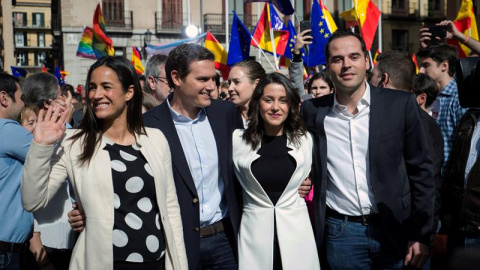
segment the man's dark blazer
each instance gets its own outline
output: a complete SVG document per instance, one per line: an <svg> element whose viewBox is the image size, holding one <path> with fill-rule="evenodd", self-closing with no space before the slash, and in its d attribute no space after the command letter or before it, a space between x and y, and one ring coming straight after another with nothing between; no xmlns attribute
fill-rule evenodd
<svg viewBox="0 0 480 270"><path fill-rule="evenodd" d="M172 163L174 179L181 212L186 250L189 265L189 269L196 269L200 261L200 233L198 229L200 226L200 218L198 197L194 182L179 138L175 128L171 114L167 102L163 102L162 104L148 111L143 117L146 126L160 129L164 134L169 144L172 156ZM233 230L233 239L236 240L240 221L240 212L239 205L236 198L236 188L233 182L232 139L232 134L235 129L243 125L239 111L231 102L212 100L211 105L206 108L207 117L210 124L216 141L220 174L224 180L225 192L224 196L227 201L229 212L229 216ZM236 252L236 242L234 244L234 252ZM169 101L174 96L169 95Z"/></svg>
<svg viewBox="0 0 480 270"><path fill-rule="evenodd" d="M428 149L428 143L420 121L418 106L413 95L405 92L378 88L371 86L370 116L369 125L368 167L370 174L371 189L384 225L390 239L397 248L399 255L404 256L406 251L407 241L417 241L429 245L432 228L434 204L434 183L432 169L432 163ZM304 101L302 108L302 113L308 129L314 137L314 166L313 170L316 241L320 251L323 242L326 206L327 168L327 143L324 125L324 119L333 106L334 93L326 96Z"/></svg>
<svg viewBox="0 0 480 270"><path fill-rule="evenodd" d="M441 205L441 195L443 188L443 177L441 172L444 162L444 142L440 127L434 119L427 113L422 109L420 109L420 116L421 120L427 139L432 160L433 166L433 170L435 182L435 199L434 218L433 227L435 231L438 223L440 213Z"/></svg>

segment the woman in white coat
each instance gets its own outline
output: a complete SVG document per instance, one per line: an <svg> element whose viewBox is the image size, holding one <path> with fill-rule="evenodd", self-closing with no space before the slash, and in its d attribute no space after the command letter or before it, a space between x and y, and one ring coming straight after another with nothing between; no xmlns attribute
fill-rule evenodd
<svg viewBox="0 0 480 270"><path fill-rule="evenodd" d="M249 124L247 130L236 130L233 136L233 161L236 175L243 188L243 212L239 236L239 269L257 270L276 269L305 269L314 270L320 268L315 241L305 202L299 195L297 191L302 181L311 173L313 140L307 131L299 114L299 106L300 98L287 77L277 73L271 73L259 82L253 94L248 112Z"/></svg>
<svg viewBox="0 0 480 270"><path fill-rule="evenodd" d="M34 137L25 161L22 183L22 199L24 208L29 211L36 211L43 208L53 197L68 176L73 186L78 205L88 218L86 222L89 228L81 233L72 254L70 269L188 269L179 207L171 167L170 151L166 139L159 130L144 128L141 116L142 102L142 94L137 74L129 61L122 57L104 57L91 66L87 78L87 112L78 130L69 130L65 133L65 114L59 116L59 110L51 107L46 111L40 111Z"/></svg>

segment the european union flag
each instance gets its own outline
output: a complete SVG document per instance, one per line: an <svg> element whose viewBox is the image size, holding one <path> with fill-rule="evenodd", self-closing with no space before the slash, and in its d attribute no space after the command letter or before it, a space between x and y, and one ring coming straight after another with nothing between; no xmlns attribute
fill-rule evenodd
<svg viewBox="0 0 480 270"><path fill-rule="evenodd" d="M26 77L27 73L28 72L24 69L12 66L11 67L12 74L15 78L22 77Z"/></svg>
<svg viewBox="0 0 480 270"><path fill-rule="evenodd" d="M313 38L312 42L313 43L309 45L307 59L307 67L312 67L318 65L325 64L326 62L324 50L326 44L328 40L332 33L331 32L326 21L326 18L323 13L319 4L318 0L313 0L312 6L311 17L311 34Z"/></svg>
<svg viewBox="0 0 480 270"><path fill-rule="evenodd" d="M55 66L54 75L57 79L59 83L60 87L61 86L65 85L65 82L60 72L60 70L58 66Z"/></svg>
<svg viewBox="0 0 480 270"><path fill-rule="evenodd" d="M294 26L293 25L291 20L289 20L288 24L286 28L286 29L289 33L289 37L286 49L285 50L284 57L286 57L288 59L292 59L293 55L293 52L296 40L297 34ZM302 47L301 51L304 62L306 61L305 56L305 52L303 48Z"/></svg>
<svg viewBox="0 0 480 270"><path fill-rule="evenodd" d="M232 22L231 37L227 61L227 65L231 66L238 62L249 59L251 38L250 32L248 30L236 14L234 10L233 12L234 17Z"/></svg>

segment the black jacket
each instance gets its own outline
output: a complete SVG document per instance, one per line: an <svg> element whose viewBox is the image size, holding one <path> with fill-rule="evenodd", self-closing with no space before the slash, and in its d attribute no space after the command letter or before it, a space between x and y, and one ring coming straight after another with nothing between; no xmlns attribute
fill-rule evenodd
<svg viewBox="0 0 480 270"><path fill-rule="evenodd" d="M478 117L480 117L480 109L469 109L462 118L456 130L456 138L446 167L441 216L442 224L442 229L449 233L459 233L465 236L474 237L480 236L480 231L478 228L480 225L480 163L478 157L470 171L467 181L465 183L465 170L470 150L472 136L477 124Z"/></svg>

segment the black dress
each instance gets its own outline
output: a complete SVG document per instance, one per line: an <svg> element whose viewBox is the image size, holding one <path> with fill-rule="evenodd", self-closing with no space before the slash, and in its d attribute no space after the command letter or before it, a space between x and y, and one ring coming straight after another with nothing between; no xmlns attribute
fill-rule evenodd
<svg viewBox="0 0 480 270"><path fill-rule="evenodd" d="M296 164L295 159L287 152L292 149L287 148L287 139L285 135L279 136L270 136L264 135L261 147L256 154L261 156L252 163L251 168L253 174L271 200L272 204L275 206L289 182L296 168ZM273 270L282 269L281 258L276 231L276 226L275 224L274 237L274 255Z"/></svg>

